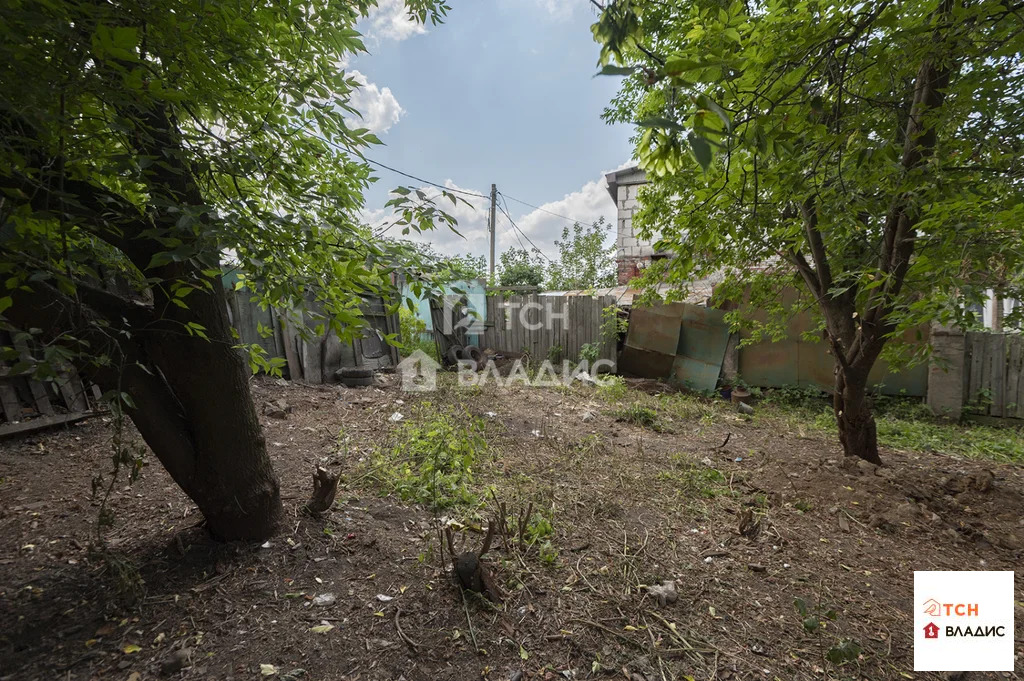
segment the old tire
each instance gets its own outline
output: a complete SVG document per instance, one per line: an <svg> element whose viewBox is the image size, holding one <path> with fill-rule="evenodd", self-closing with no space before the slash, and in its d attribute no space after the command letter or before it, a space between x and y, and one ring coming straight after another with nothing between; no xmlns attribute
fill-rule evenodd
<svg viewBox="0 0 1024 681"><path fill-rule="evenodd" d="M462 359L472 359L476 364L478 366L482 365L484 354L478 346L470 345L463 348L462 355Z"/></svg>
<svg viewBox="0 0 1024 681"><path fill-rule="evenodd" d="M463 347L459 345L453 345L448 348L445 356L450 365L456 365L458 361L462 356Z"/></svg>
<svg viewBox="0 0 1024 681"><path fill-rule="evenodd" d="M335 373L338 377L343 379L348 378L372 378L374 373L373 369L362 367L342 367Z"/></svg>

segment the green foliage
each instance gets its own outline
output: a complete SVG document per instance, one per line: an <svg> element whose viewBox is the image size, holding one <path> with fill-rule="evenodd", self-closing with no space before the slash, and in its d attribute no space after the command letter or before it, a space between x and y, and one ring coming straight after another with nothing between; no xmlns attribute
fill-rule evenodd
<svg viewBox="0 0 1024 681"><path fill-rule="evenodd" d="M404 305L399 310L399 317L401 348L403 356L408 356L418 350L420 350L438 362L436 342L427 334L425 321L419 318L416 313Z"/></svg>
<svg viewBox="0 0 1024 681"><path fill-rule="evenodd" d="M592 365L594 363L600 358L600 345L593 343L586 343L581 346L579 352L579 361L585 361Z"/></svg>
<svg viewBox="0 0 1024 681"><path fill-rule="evenodd" d="M1024 299L1024 250L1019 247L1024 210L1019 159L1024 130L1017 103L1024 95L1020 73L1024 43L1024 19L997 0L965 4L935 0L866 4L850 0L820 4L774 0L762 5L702 0L682 4L609 0L592 30L601 47L600 65L619 65L605 73L626 75L620 95L604 115L610 121L636 123L635 155L651 181L642 191L633 227L645 238L661 237L655 247L671 254L645 282L669 282L678 298L700 279L721 274L715 298L744 302L728 319L760 336L779 337L794 312L813 307L847 385L860 385L886 346L915 341L914 328L934 322L972 324L968 310L991 288L1004 297Z"/></svg>
<svg viewBox="0 0 1024 681"><path fill-rule="evenodd" d="M74 348L75 359L101 367L125 361L139 326L206 339L211 328L193 312L198 295L212 294L221 281L221 261L228 255L241 275L237 282L262 302L297 311L315 299L305 317L346 337L363 327L362 296L377 294L397 303L391 280L408 264L407 247L378 240L358 219L363 192L374 180L363 153L381 140L359 124L350 100L360 84L337 65L366 49L354 25L376 4L365 0L343 3L289 0L256 6L199 2L106 4L57 0L45 3L6 3L0 11L5 34L0 43L0 132L0 188L3 192L0 308L24 328L33 327L33 305L17 301L29 292L78 306L78 328L59 328L59 344ZM456 224L437 201L453 207L460 199L445 190L432 198L399 186L388 203L394 224L405 233ZM431 0L409 0L410 15L437 23L444 18L448 6ZM113 282L125 296L105 296L95 291L101 282ZM274 368L250 352L250 363L262 370ZM90 348L75 347L76 341L89 337ZM428 286L409 273L416 289Z"/></svg>
<svg viewBox="0 0 1024 681"><path fill-rule="evenodd" d="M920 401L909 398L884 398L875 403L879 407L876 421L879 443L884 446L901 450L944 453L971 459L990 460L1005 463L1024 463L1024 434L1020 428L994 427L967 422L955 424L933 416ZM834 435L836 431L835 419L830 407L818 391L789 390L794 399L785 404L775 398L780 391L767 392L761 403L767 417L780 419L786 428L796 431L803 429L825 435Z"/></svg>
<svg viewBox="0 0 1024 681"><path fill-rule="evenodd" d="M609 402L618 402L624 399L628 393L629 389L624 379L620 376L612 375L598 377L597 393L599 397Z"/></svg>
<svg viewBox="0 0 1024 681"><path fill-rule="evenodd" d="M524 249L511 248L500 254L498 266L498 278L500 286L513 287L541 287L544 280L544 262L538 252L531 252Z"/></svg>
<svg viewBox="0 0 1024 681"><path fill-rule="evenodd" d="M401 422L392 435L392 444L374 455L372 462L373 473L387 488L404 500L427 504L436 510L460 506L477 506L479 499L473 489L473 466L479 457L486 455L488 447L484 434L484 422L466 412L454 409L446 410L428 403L421 403L411 417Z"/></svg>
<svg viewBox="0 0 1024 681"><path fill-rule="evenodd" d="M561 240L554 241L560 253L557 260L549 264L546 287L551 290L582 290L615 286L616 280L615 247L605 247L605 240L610 228L602 216L599 220L586 229L578 222L574 224L571 233L569 227L564 227Z"/></svg>
<svg viewBox="0 0 1024 681"><path fill-rule="evenodd" d="M614 411L614 414L618 420L640 426L657 430L659 429L659 421L658 412L654 409L639 403L632 403Z"/></svg>
<svg viewBox="0 0 1024 681"><path fill-rule="evenodd" d="M622 336L627 333L629 325L628 317L620 315L620 309L615 305L611 305L603 308L601 314L600 334L603 341L607 342L616 341Z"/></svg>
<svg viewBox="0 0 1024 681"><path fill-rule="evenodd" d="M485 256L462 255L450 256L441 255L430 244L408 241L402 241L402 245L409 249L409 253L416 256L409 262L424 270L424 276L428 276L434 284L445 284L459 281L486 280L488 270Z"/></svg>

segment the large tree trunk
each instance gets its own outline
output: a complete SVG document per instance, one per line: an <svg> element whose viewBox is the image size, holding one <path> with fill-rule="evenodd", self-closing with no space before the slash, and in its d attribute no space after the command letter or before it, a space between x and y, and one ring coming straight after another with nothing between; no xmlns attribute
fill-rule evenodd
<svg viewBox="0 0 1024 681"><path fill-rule="evenodd" d="M155 320L150 309L80 283L75 301L44 282L12 292L15 304L6 312L11 322L22 328L37 327L43 339L74 339L88 344L92 357L110 357L110 361L97 365L84 355L76 358L80 371L107 391L123 392L132 398L125 410L150 448L177 484L198 505L212 534L223 540L265 539L275 532L283 515L278 480L273 470L249 388L247 367L233 346L227 323L225 295L218 279L209 290L197 290L188 296L189 309L180 311L179 320ZM184 318L202 325L209 340L187 334L181 322Z"/></svg>
<svg viewBox="0 0 1024 681"><path fill-rule="evenodd" d="M833 404L841 443L845 456L854 456L878 465L883 464L878 451L876 426L869 399L866 393L867 378L870 368L836 366L836 380Z"/></svg>
<svg viewBox="0 0 1024 681"><path fill-rule="evenodd" d="M186 478L177 481L200 508L213 535L222 539L264 539L275 533L282 516L279 483L266 450L266 445L248 383L249 371L243 359L234 348L226 315L226 302L221 282L217 278L210 293L197 291L188 297L189 309L183 315L203 325L208 339L187 335L179 329L165 329L146 341L146 349L181 407L192 451L178 447L172 451L161 439L147 437L147 442L166 466L170 458L192 457ZM146 438L146 421L160 416L141 406L131 417Z"/></svg>

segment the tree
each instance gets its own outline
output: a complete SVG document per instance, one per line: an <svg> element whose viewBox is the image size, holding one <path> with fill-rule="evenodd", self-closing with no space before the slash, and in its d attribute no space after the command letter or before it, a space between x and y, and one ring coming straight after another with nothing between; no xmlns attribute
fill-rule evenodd
<svg viewBox="0 0 1024 681"><path fill-rule="evenodd" d="M364 50L354 24L373 4L367 0L341 3L291 0L253 5L199 2L102 3L61 0L45 3L6 3L0 11L5 30L0 47L0 131L0 228L0 309L5 329L39 348L33 360L19 368L50 376L61 361L70 361L105 390L113 409L129 416L160 462L202 512L212 534L225 539L263 539L274 532L282 515L280 494L249 389L247 367L228 326L221 268L226 261L242 273L241 285L262 302L301 312L307 298L317 300L321 323L346 334L363 324L359 309L362 294L390 295L390 276L403 255L354 221L371 174L361 150L379 141L367 130L346 124L355 82L338 67L345 55ZM420 193L401 187L389 203L406 230L453 223ZM441 21L448 7L432 0L409 0L409 12L419 20Z"/></svg>
<svg viewBox="0 0 1024 681"><path fill-rule="evenodd" d="M540 287L544 280L544 264L538 251L531 252L524 249L511 248L499 255L499 269L498 276L500 285L506 287Z"/></svg>
<svg viewBox="0 0 1024 681"><path fill-rule="evenodd" d="M481 255L477 256L468 255L444 256L439 253L429 244L408 241L404 243L416 257L410 258L410 264L421 268L435 283L445 283L481 279L487 279L487 264L485 256Z"/></svg>
<svg viewBox="0 0 1024 681"><path fill-rule="evenodd" d="M559 258L548 266L547 288L553 290L579 290L615 286L617 278L614 247L605 247L605 240L610 227L602 217L585 230L577 221L573 226L571 234L568 227L563 228L561 240L554 241L559 250Z"/></svg>
<svg viewBox="0 0 1024 681"><path fill-rule="evenodd" d="M994 1L936 0L810 3L799 0L774 0L751 4L713 0L650 2L611 0L592 29L602 48L602 73L628 75L619 96L604 116L612 121L637 120L636 155L653 179L636 225L646 231L663 230L661 246L675 253L665 275L677 285L721 270L727 278L717 295L773 308L759 332L778 333L784 320L780 292L783 286L798 285L807 297L800 303L816 308L835 363L834 409L844 453L880 463L867 383L868 373L885 348L895 353L902 332L932 322L958 322L984 289L993 288L1003 296L1021 297L1022 119L1017 108L1024 94L1021 54L1024 44L1021 8Z"/></svg>

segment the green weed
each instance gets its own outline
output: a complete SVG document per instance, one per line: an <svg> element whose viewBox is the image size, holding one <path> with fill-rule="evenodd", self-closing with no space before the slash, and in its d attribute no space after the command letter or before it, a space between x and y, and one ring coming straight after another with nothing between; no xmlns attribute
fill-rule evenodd
<svg viewBox="0 0 1024 681"><path fill-rule="evenodd" d="M597 393L599 397L609 402L618 402L625 398L629 389L622 377L613 375L609 375L598 379Z"/></svg>
<svg viewBox="0 0 1024 681"><path fill-rule="evenodd" d="M613 412L617 419L624 422L655 430L659 430L659 423L658 412L654 409L638 403L634 403L618 409Z"/></svg>
<svg viewBox="0 0 1024 681"><path fill-rule="evenodd" d="M391 446L377 452L372 461L375 476L386 488L404 500L427 504L439 509L461 506L477 506L480 499L473 490L473 467L479 456L486 454L488 447L484 434L484 421L462 410L454 411L443 410L429 403L423 403L417 407L412 417L401 423L393 434Z"/></svg>

